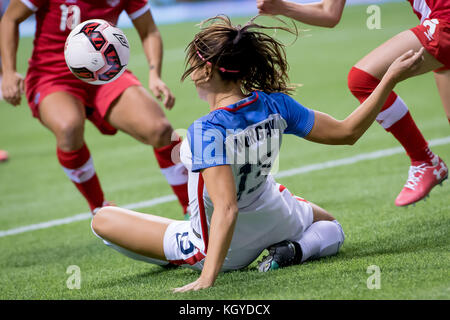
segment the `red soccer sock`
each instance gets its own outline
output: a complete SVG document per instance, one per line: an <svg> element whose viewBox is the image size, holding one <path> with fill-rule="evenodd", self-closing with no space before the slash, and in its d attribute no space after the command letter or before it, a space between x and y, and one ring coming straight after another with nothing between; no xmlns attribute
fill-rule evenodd
<svg viewBox="0 0 450 320"><path fill-rule="evenodd" d="M181 139L179 139L166 146L159 148L154 148L155 156L163 174L177 197L182 207L185 214L187 213L187 208L189 204L188 189L187 183L188 179L187 171L183 164L179 160L179 148L181 145Z"/></svg>
<svg viewBox="0 0 450 320"><path fill-rule="evenodd" d="M428 144L412 118L406 105L403 101L395 92L391 92L382 108L382 110L378 116L377 121L384 129L392 134L401 144L410 158L413 164L421 162L429 162L434 155L428 147ZM350 71L348 77L348 86L353 95L362 103L367 99L380 82L380 80L360 69L353 67Z"/></svg>
<svg viewBox="0 0 450 320"><path fill-rule="evenodd" d="M104 195L98 178L96 174L92 158L86 145L85 144L80 149L68 152L57 149L57 157L66 174L74 184L87 201L92 212L96 208L102 206L104 201Z"/></svg>
<svg viewBox="0 0 450 320"><path fill-rule="evenodd" d="M424 162L431 163L431 159L435 156L429 148L427 142L424 138L420 131L417 127L412 117L408 111L405 115L394 124L386 130L392 134L402 145L410 158L413 165L420 164Z"/></svg>

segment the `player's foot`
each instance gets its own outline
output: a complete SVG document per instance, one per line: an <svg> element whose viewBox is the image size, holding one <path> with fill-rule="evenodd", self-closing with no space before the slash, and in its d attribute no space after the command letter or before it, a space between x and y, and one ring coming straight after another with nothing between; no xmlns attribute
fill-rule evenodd
<svg viewBox="0 0 450 320"><path fill-rule="evenodd" d="M92 210L92 214L93 216L102 208L108 206L116 206L116 204L115 203L111 201L107 201L105 200L102 205L101 207L98 207Z"/></svg>
<svg viewBox="0 0 450 320"><path fill-rule="evenodd" d="M408 179L402 190L395 201L395 206L405 206L413 204L423 199L428 195L432 188L441 183L448 178L448 169L444 162L436 155L431 161L432 164L426 163L419 164L410 166Z"/></svg>
<svg viewBox="0 0 450 320"><path fill-rule="evenodd" d="M301 248L299 244L291 241L286 240L270 246L267 250L269 251L268 256L263 257L262 261L258 265L258 270L261 272L266 272L270 270L275 270L280 268L289 266L300 263L302 255Z"/></svg>
<svg viewBox="0 0 450 320"><path fill-rule="evenodd" d="M8 152L4 150L0 150L0 162L3 162L8 160L9 158Z"/></svg>

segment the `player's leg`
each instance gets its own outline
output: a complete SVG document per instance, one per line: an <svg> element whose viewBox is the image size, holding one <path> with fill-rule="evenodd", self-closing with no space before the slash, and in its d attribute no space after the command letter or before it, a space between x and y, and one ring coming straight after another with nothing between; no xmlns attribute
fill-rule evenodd
<svg viewBox="0 0 450 320"><path fill-rule="evenodd" d="M92 221L92 229L96 235L103 239L107 245L131 258L159 265L167 265L168 263L164 250L164 239L165 233L168 227L174 220L152 215L140 213L125 209L116 207L103 207L97 212Z"/></svg>
<svg viewBox="0 0 450 320"><path fill-rule="evenodd" d="M159 148L168 145L171 141L171 134L173 130L163 111L157 103L143 87L139 86L132 86L124 90L124 91L112 104L108 111L106 118L114 127L130 135L141 142Z"/></svg>
<svg viewBox="0 0 450 320"><path fill-rule="evenodd" d="M413 120L405 103L395 92L391 92L380 113L377 118L380 125L394 136L403 146L411 160L411 168L407 182L404 188L394 203L399 206L407 205L418 201L427 195L436 184L434 179L417 178L422 174L422 167L427 167L432 171L438 164L439 160L429 148L427 142ZM408 30L397 35L372 51L355 65L351 70L348 77L348 84L351 91L361 103L371 94L392 62L403 53L411 49L417 51L422 47L422 43L412 31ZM443 66L429 52L424 51L424 61L418 70L416 74L422 74L436 69ZM407 187L412 183L414 189ZM420 167L419 171L414 169Z"/></svg>
<svg viewBox="0 0 450 320"><path fill-rule="evenodd" d="M416 51L420 50L423 46L421 42L411 30L407 30L398 34L373 50L355 64L355 67L361 69L375 77L381 79L394 60L398 58L402 54L410 50ZM442 63L436 60L426 49L424 52L424 61L415 74L416 75L422 74L436 69L442 67Z"/></svg>
<svg viewBox="0 0 450 320"><path fill-rule="evenodd" d="M294 196L295 198L300 199L298 205L298 212L305 212L312 211L313 219L313 223L303 232L296 237L276 243L268 248L269 254L263 258L258 267L259 271L264 272L288 266L302 263L308 260L316 259L337 254L344 241L345 237L342 227L336 219L324 209L314 204Z"/></svg>
<svg viewBox="0 0 450 320"><path fill-rule="evenodd" d="M312 203L309 203L313 209L313 214L314 218L313 222L303 233L298 239L293 240L298 243L302 252L301 263L307 260L316 259L337 254L344 241L345 237L342 227L336 219L324 209Z"/></svg>
<svg viewBox="0 0 450 320"><path fill-rule="evenodd" d="M130 86L112 103L105 118L116 128L127 133L143 143L153 146L155 155L162 172L176 195L186 214L188 204L187 181L187 172L183 164L172 157L179 148L180 139L175 133L175 139L172 140L174 131L163 111L158 104L142 86Z"/></svg>
<svg viewBox="0 0 450 320"><path fill-rule="evenodd" d="M437 86L447 118L450 124L450 69L445 69L447 70L438 71L434 73Z"/></svg>
<svg viewBox="0 0 450 320"><path fill-rule="evenodd" d="M8 152L0 149L0 163L3 162L7 161L9 158ZM0 89L1 87L2 77L1 63L1 59L0 61ZM2 93L1 89L0 90L0 101L3 100Z"/></svg>
<svg viewBox="0 0 450 320"><path fill-rule="evenodd" d="M83 103L70 94L62 91L51 93L43 98L39 105L39 117L44 126L48 128L56 136L57 152L57 157L66 174L85 198L90 206L91 211L103 205L104 199L103 192L96 174L92 158L88 149L84 141L84 131L85 113Z"/></svg>

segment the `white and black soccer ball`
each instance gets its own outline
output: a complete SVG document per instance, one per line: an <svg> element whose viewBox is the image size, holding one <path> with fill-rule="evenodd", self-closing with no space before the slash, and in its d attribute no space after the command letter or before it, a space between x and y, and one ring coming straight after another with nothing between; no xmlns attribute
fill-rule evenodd
<svg viewBox="0 0 450 320"><path fill-rule="evenodd" d="M129 59L130 51L128 41L123 31L104 20L98 19L91 19L83 22L76 26L67 37L64 51L66 63L73 74L78 78L91 84L99 85L111 82L118 78L126 69Z"/></svg>

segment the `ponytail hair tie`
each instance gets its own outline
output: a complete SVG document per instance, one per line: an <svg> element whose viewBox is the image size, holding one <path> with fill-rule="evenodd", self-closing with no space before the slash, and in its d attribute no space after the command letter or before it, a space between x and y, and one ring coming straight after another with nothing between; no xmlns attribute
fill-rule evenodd
<svg viewBox="0 0 450 320"><path fill-rule="evenodd" d="M234 44L232 45L236 45L239 42L242 37L242 28L239 27L238 31L237 29L237 34L235 38L234 38L232 43Z"/></svg>

